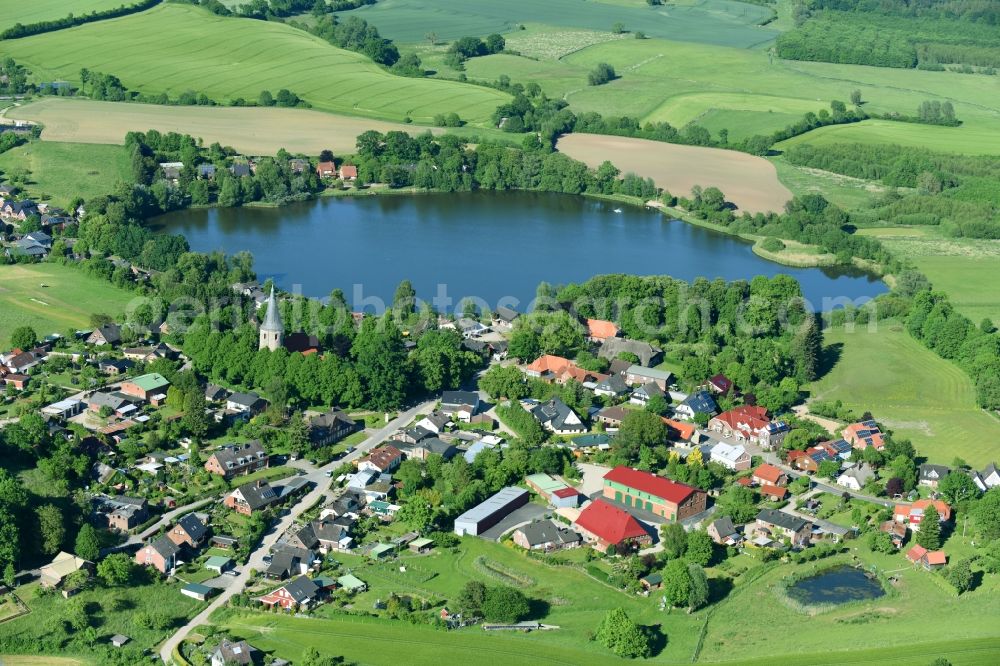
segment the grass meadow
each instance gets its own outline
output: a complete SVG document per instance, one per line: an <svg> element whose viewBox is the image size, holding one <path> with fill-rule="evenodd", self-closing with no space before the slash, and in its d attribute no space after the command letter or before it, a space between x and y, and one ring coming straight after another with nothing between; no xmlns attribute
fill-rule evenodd
<svg viewBox="0 0 1000 666"><path fill-rule="evenodd" d="M102 11L119 7L125 4L133 4L133 0L75 0L71 4L65 0L32 0L28 2L21 0L0 0L0 31L9 28L18 23L25 25L63 18L72 13L78 16L87 14L93 11Z"/></svg>
<svg viewBox="0 0 1000 666"><path fill-rule="evenodd" d="M34 264L0 266L0 346L6 347L13 329L22 325L31 325L40 336L56 333L64 334L68 329L86 328L89 324L90 314L105 313L114 317L122 313L134 295L96 277L90 276L75 268L51 263Z"/></svg>
<svg viewBox="0 0 1000 666"><path fill-rule="evenodd" d="M581 2L577 0L508 0L504 2L485 0L382 0L353 12L378 28L381 34L401 43L425 42L427 33L433 33L441 40L453 40L463 36L514 31L526 22L542 23L556 28L610 31L615 23L622 23L628 31L640 31L654 37L746 48L768 42L776 37L778 31L756 25L772 15L770 9L728 0L701 0L697 2L678 2L665 6L652 7L642 3Z"/></svg>
<svg viewBox="0 0 1000 666"><path fill-rule="evenodd" d="M953 152L1000 153L1000 103L996 77L847 65L771 60L765 51L658 39L626 40L598 43L556 59L531 59L504 53L470 60L466 65L468 78L494 80L505 73L514 81L537 80L549 96L566 98L574 111L595 111L605 115L629 115L645 121L658 120L681 126L697 119L716 132L725 127L734 139L757 131L770 132L809 112L829 107L830 100L848 101L852 90L860 90L867 110L876 113L888 112L915 113L920 103L928 99L951 100L963 125L955 128L877 121L825 128L799 137L797 141L823 140L828 135L838 140L910 143ZM619 78L602 86L587 86L587 73L602 61L614 66ZM536 30L535 41L543 41L547 26L529 26L519 39L527 39Z"/></svg>
<svg viewBox="0 0 1000 666"><path fill-rule="evenodd" d="M60 78L79 83L81 67L118 76L128 88L148 93L166 93L174 97L192 89L222 103L240 97L254 101L265 88L275 94L281 88L292 90L318 110L397 121L408 118L428 125L436 114L454 112L469 123L484 124L497 106L510 97L500 91L448 81L397 77L382 69L365 56L331 46L323 40L280 23L221 17L192 6L166 3L142 13L2 43L0 51L29 67L37 79Z"/></svg>
<svg viewBox="0 0 1000 666"><path fill-rule="evenodd" d="M86 199L112 192L119 182L128 180L130 176L128 160L124 148L117 146L80 143L46 142L34 141L0 154L0 172L7 174L17 170L27 170L29 174L26 188L28 195L37 199L49 199L58 206L67 207L77 196Z"/></svg>
<svg viewBox="0 0 1000 666"><path fill-rule="evenodd" d="M900 437L911 439L921 455L936 463L950 464L957 455L978 468L1000 458L1000 420L977 407L972 380L956 365L935 355L909 336L900 323L889 320L878 323L876 333L857 325L852 332L841 328L827 329L824 333L827 361L833 365L823 378L810 386L813 399L839 400L859 414L868 411Z"/></svg>

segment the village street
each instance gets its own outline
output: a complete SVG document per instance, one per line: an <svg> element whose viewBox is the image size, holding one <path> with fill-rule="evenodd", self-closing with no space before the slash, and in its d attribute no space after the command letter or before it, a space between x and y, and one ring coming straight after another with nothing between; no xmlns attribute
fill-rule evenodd
<svg viewBox="0 0 1000 666"><path fill-rule="evenodd" d="M330 482L327 473L366 454L370 450L380 444L399 428L406 425L419 414L425 414L431 411L437 401L428 401L402 412L394 419L376 431L350 454L307 473L304 477L316 487L299 500L265 535L257 549L252 552L246 564L237 570L238 574L230 585L223 591L197 615L164 642L159 652L164 664L171 664L173 651L196 626L206 623L211 613L228 602L231 597L243 591L250 577L250 570L264 570L266 566L263 559L284 533L300 515L323 499L329 488Z"/></svg>

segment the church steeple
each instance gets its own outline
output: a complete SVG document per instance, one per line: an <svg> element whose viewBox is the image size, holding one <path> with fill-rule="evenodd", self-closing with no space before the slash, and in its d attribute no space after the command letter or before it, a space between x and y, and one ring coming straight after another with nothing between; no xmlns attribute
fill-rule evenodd
<svg viewBox="0 0 1000 666"><path fill-rule="evenodd" d="M259 331L259 349L267 348L273 351L282 346L284 329L280 313L275 295L273 284L266 305L266 312L264 321L261 325Z"/></svg>

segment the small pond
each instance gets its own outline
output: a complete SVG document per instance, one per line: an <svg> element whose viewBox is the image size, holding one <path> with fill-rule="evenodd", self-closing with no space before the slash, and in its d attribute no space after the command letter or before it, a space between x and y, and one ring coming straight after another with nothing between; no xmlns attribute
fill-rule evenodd
<svg viewBox="0 0 1000 666"><path fill-rule="evenodd" d="M789 596L800 603L809 605L838 604L854 601L873 599L883 596L885 591L877 579L869 576L863 570L844 565L823 571L815 575L799 580L788 588Z"/></svg>

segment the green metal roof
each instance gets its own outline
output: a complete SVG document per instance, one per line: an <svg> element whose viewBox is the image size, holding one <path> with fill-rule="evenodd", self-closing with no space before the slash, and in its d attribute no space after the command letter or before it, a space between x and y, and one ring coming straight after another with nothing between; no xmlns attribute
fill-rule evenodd
<svg viewBox="0 0 1000 666"><path fill-rule="evenodd" d="M395 550L395 546L389 544L379 543L371 549L370 553L369 553L371 557L377 557L385 553L391 552Z"/></svg>
<svg viewBox="0 0 1000 666"><path fill-rule="evenodd" d="M152 391L169 385L169 381L159 373L151 373L128 380L144 391Z"/></svg>
<svg viewBox="0 0 1000 666"><path fill-rule="evenodd" d="M551 493L561 488L565 487L566 484L559 481L547 474L541 473L533 474L526 477L526 481L539 488L542 492Z"/></svg>
<svg viewBox="0 0 1000 666"><path fill-rule="evenodd" d="M417 538L408 545L412 548L423 548L430 545L434 543L433 539L425 538Z"/></svg>
<svg viewBox="0 0 1000 666"><path fill-rule="evenodd" d="M337 579L338 584L342 587L350 590L363 588L367 585L352 574L347 574Z"/></svg>
<svg viewBox="0 0 1000 666"><path fill-rule="evenodd" d="M211 556L205 561L204 568L222 568L231 563L231 558L223 556Z"/></svg>
<svg viewBox="0 0 1000 666"><path fill-rule="evenodd" d="M213 593L213 588L201 584L195 583L191 583L184 586L182 590L191 592L202 595L207 595Z"/></svg>

